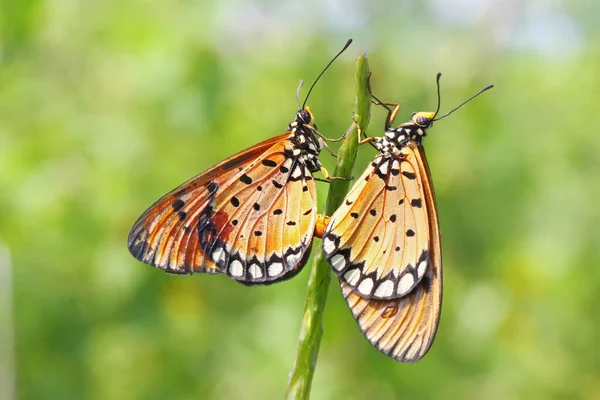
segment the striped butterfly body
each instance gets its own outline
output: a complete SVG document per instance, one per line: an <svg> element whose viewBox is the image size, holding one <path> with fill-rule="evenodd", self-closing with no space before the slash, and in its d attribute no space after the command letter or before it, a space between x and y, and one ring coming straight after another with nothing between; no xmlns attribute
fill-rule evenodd
<svg viewBox="0 0 600 400"><path fill-rule="evenodd" d="M434 121L438 111L414 113L410 121L392 129L391 124L399 109L398 104L393 111L374 97L377 103L389 109L385 137L364 139L361 143L369 142L380 152L350 190L344 201L328 222L323 235L323 252L339 279L343 294L362 332L373 345L388 356L405 363L415 362L424 356L430 347L438 327L442 296L442 270L440 236L434 191L422 141Z"/></svg>
<svg viewBox="0 0 600 400"><path fill-rule="evenodd" d="M313 173L320 170L328 177L318 158L322 145L312 112L303 104L284 134L266 140L232 156L166 194L146 211L133 226L128 236L128 246L132 255L143 262L175 274L198 273L223 273L244 284L269 284L290 278L299 272L307 260L312 243L317 213L317 197ZM331 64L350 44L350 39L318 77L315 84Z"/></svg>

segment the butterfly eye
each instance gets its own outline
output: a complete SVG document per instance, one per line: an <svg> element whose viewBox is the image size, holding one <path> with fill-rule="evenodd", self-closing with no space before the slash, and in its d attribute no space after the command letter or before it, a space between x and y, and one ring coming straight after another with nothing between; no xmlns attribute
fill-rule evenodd
<svg viewBox="0 0 600 400"><path fill-rule="evenodd" d="M311 114L307 111L305 110L301 110L298 114L303 123L308 124L311 122L312 118Z"/></svg>
<svg viewBox="0 0 600 400"><path fill-rule="evenodd" d="M419 116L418 118L417 116L416 122L419 126L424 127L429 127L431 120L428 118L424 116Z"/></svg>

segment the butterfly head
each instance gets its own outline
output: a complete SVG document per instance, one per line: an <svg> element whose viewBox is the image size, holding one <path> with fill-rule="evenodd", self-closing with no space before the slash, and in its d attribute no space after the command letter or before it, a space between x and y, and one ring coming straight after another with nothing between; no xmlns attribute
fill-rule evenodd
<svg viewBox="0 0 600 400"><path fill-rule="evenodd" d="M387 129L385 139L392 142L394 148L401 148L407 144L411 140L420 143L422 138L427 134L426 130L431 127L434 121L436 113L432 112L416 112L412 114L410 122L404 123L396 128ZM379 150L385 150L383 147Z"/></svg>
<svg viewBox="0 0 600 400"><path fill-rule="evenodd" d="M308 105L301 110L297 112L295 120L300 125L304 125L315 126L315 121L314 116Z"/></svg>
<svg viewBox="0 0 600 400"><path fill-rule="evenodd" d="M414 112L411 117L411 121L418 127L422 129L426 129L432 126L436 113L432 112Z"/></svg>
<svg viewBox="0 0 600 400"><path fill-rule="evenodd" d="M295 132L299 130L304 130L301 128L308 128L312 130L316 130L317 129L314 116L312 112L308 106L307 106L297 112L293 121L289 124L289 129Z"/></svg>

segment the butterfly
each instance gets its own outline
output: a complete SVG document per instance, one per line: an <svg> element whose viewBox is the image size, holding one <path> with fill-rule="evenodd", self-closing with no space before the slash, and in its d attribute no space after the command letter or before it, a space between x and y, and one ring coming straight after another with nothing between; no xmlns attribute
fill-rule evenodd
<svg viewBox="0 0 600 400"><path fill-rule="evenodd" d="M314 172L322 171L327 179L332 179L318 159L325 138L318 132L314 116L306 102L315 84L331 64L351 44L351 39L324 69L312 85L303 104L299 109L285 133L261 142L230 157L181 185L162 197L140 216L131 229L128 238L128 248L133 256L143 262L175 274L207 273L212 274L223 273L243 284L269 284L290 278L298 273L306 262L310 252L317 213L317 201Z"/></svg>
<svg viewBox="0 0 600 400"><path fill-rule="evenodd" d="M488 86L442 117L436 118L440 106L439 73L437 77L438 105L436 112L414 112L410 121L395 128L391 126L399 110L399 104L383 103L372 95L374 102L388 109L384 137L368 137L358 142L372 144L379 152L350 190L341 205L331 217L324 230L322 246L326 258L338 277L344 298L367 339L380 351L401 362L412 363L422 358L430 348L439 323L442 295L442 263L439 224L434 191L430 172L422 142L433 122L446 117L473 98L492 87Z"/></svg>

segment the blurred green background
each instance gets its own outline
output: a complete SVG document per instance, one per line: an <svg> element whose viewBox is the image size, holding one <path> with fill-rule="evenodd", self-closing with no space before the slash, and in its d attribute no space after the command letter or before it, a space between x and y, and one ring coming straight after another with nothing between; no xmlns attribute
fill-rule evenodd
<svg viewBox="0 0 600 400"><path fill-rule="evenodd" d="M435 108L435 73L442 72L442 112L491 82L497 87L433 128L425 141L438 199L444 250L444 304L438 335L428 355L415 365L401 365L379 353L362 337L335 284L331 288L325 316L325 332L312 392L313 399L462 398L495 399L600 398L599 300L600 286L600 121L600 28L600 3L593 1L350 1L329 0L288 3L276 1L79 1L3 0L0 14L0 398L34 399L258 399L283 397L295 355L309 268L293 280L269 287L244 287L223 276L171 276L134 260L127 251L126 236L134 220L163 193L236 151L284 131L296 111L295 91L300 78L310 83L349 36L356 41L319 83L309 101L322 134L338 138L350 124L354 98L354 66L358 52L368 52L375 93L386 101L399 101L403 107L397 122L407 120L412 111ZM368 134L381 136L385 114L375 108ZM359 175L375 152L368 145L360 150L355 175ZM323 151L323 163L331 169L333 159ZM328 186L319 183L322 207Z"/></svg>

